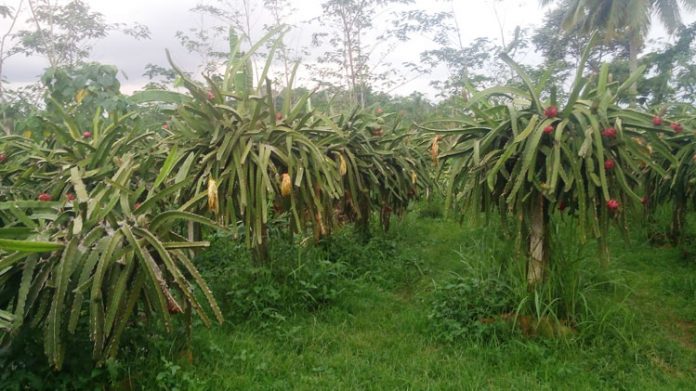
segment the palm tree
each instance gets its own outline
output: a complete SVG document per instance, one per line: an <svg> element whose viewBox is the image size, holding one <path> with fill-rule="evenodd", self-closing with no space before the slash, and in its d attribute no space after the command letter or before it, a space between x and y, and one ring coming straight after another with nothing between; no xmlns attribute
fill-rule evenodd
<svg viewBox="0 0 696 391"><path fill-rule="evenodd" d="M682 20L681 9L696 10L696 0L563 0L561 6L567 9L563 27L567 30L578 27L586 31L599 30L603 32L605 39L612 39L618 37L628 38L629 46L629 69L631 73L636 72L638 54L642 49L652 21L652 16L656 16L666 28L668 33L672 34L683 25ZM637 86L634 82L629 91L633 101L637 93ZM554 0L539 0L542 6L550 4Z"/></svg>

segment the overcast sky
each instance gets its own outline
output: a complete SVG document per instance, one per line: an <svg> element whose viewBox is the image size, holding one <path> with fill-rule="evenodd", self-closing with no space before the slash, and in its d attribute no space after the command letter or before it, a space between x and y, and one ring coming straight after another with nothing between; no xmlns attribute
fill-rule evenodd
<svg viewBox="0 0 696 391"><path fill-rule="evenodd" d="M130 92L142 86L147 81L142 75L146 64L151 63L166 66L165 48L170 50L176 62L189 71L194 71L200 59L186 52L175 37L176 31L214 23L189 12L200 0L88 0L93 9L104 14L108 22L137 22L148 26L151 32L151 39L137 41L118 32L113 33L107 38L95 43L91 59L98 62L115 65L124 73L121 77L124 92ZM453 0L454 9L465 43L482 36L500 42L502 33L508 41L517 26L530 27L538 26L542 20L545 10L538 6L539 0ZM292 0L297 11L289 22L296 26L288 38L288 44L298 50L309 46L312 34L322 29L322 25L302 23L321 14L320 0ZM47 65L46 61L40 58L16 56L9 59L5 66L5 76L14 85L24 84L36 79ZM424 36L390 50L387 60L394 64L410 61L417 62L419 53L432 45ZM433 74L420 77L397 89L395 93L406 95L415 90L420 91L432 96L433 92L429 85L430 80L445 78L446 70L436 70ZM430 10L442 9L449 6L434 0L415 0L419 8ZM651 35L654 39L666 36L656 22ZM259 32L266 18L260 10L255 13L255 20L259 21ZM4 32L9 24L7 19L0 21L0 32ZM535 62L534 53L529 53L522 61ZM19 0L3 0L4 4L15 6ZM693 15L686 15L686 23L694 20ZM311 56L303 61L308 62L315 60Z"/></svg>

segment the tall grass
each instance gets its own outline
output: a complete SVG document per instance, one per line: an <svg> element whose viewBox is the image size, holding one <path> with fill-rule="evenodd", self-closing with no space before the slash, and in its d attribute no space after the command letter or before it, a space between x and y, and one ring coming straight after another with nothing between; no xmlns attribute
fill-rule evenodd
<svg viewBox="0 0 696 391"><path fill-rule="evenodd" d="M572 218L558 214L553 217L554 230L550 233L553 258L544 283L530 290L527 284L524 254L518 247L519 242L507 236L497 220L490 220L483 224L473 223L460 245L462 249L457 253L461 267L449 279L435 287L433 307L431 318L434 322L435 333L449 340L468 335L466 331L493 323L490 319L497 319L508 323L510 327L519 333L508 333L524 337L536 336L559 337L576 340L588 340L599 334L605 335L610 331L622 334L621 330L611 326L617 317L624 317L627 323L630 319L630 314L615 305L616 301L624 301L630 293L624 274L621 270L613 266L601 267L595 243L580 243L577 226ZM481 339L480 333L469 333L468 338ZM618 335L620 339L627 340L626 335Z"/></svg>

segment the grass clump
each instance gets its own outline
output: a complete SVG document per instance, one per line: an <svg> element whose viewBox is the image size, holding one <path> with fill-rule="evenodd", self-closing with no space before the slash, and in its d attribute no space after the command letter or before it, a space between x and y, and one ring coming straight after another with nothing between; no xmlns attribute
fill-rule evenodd
<svg viewBox="0 0 696 391"><path fill-rule="evenodd" d="M428 316L433 332L437 338L450 342L464 339L486 342L498 341L509 337L513 331L510 321L516 306L510 287L494 275L481 278L477 276L455 276L445 283L434 290L432 308Z"/></svg>
<svg viewBox="0 0 696 391"><path fill-rule="evenodd" d="M209 250L199 256L196 261L219 300L228 320L235 323L252 320L258 321L263 325L284 319L295 312L314 311L333 303L346 287L346 264L341 260L332 261L327 258L325 252L314 246L305 247L282 241L275 243L271 248L271 255L269 263L264 265L252 265L250 252L242 244L224 236L214 238Z"/></svg>

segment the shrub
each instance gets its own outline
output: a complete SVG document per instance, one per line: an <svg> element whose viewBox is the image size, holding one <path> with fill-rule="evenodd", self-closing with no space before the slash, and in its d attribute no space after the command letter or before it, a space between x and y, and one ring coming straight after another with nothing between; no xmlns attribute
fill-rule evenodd
<svg viewBox="0 0 696 391"><path fill-rule="evenodd" d="M433 294L432 308L429 317L433 329L436 336L447 341L452 341L462 339L470 339L485 342L494 341L510 335L512 331L512 324L509 320L516 304L513 293L508 285L498 275L491 275L487 277L467 276L460 276L456 275L443 285L436 288Z"/></svg>
<svg viewBox="0 0 696 391"><path fill-rule="evenodd" d="M61 371L54 371L45 358L41 336L43 331L39 329L24 329L13 344L3 349L0 355L0 368L4 368L0 376L0 390L63 390L96 389L94 385L107 386L115 386L123 375L122 367L119 361L112 359L107 359L102 367L97 367L92 360L84 360L91 355L88 341L78 341L83 335L76 335L69 345L65 363Z"/></svg>
<svg viewBox="0 0 696 391"><path fill-rule="evenodd" d="M444 201L439 198L432 198L428 200L421 202L418 209L418 216L422 218L434 218L432 219L442 218L444 214Z"/></svg>
<svg viewBox="0 0 696 391"><path fill-rule="evenodd" d="M225 312L234 320L240 321L252 319L260 320L264 323L283 319L288 315L296 311L313 311L335 301L344 288L344 280L345 268L343 262L330 262L319 248L312 246L305 248L288 242L278 241L271 246L271 260L266 266L250 267L250 251L240 242L234 241L227 237L218 237L213 240L210 249L196 258L203 274L210 282L211 288L220 298Z"/></svg>
<svg viewBox="0 0 696 391"><path fill-rule="evenodd" d="M320 247L329 261L345 265L347 277L354 279L361 279L377 283L381 286L387 288L394 288L413 285L423 274L424 263L422 259L403 254L399 249L397 243L405 238L394 238L401 233L396 229L389 233L381 233L373 235L368 242L364 243L360 241L356 232L349 229L344 229L322 240Z"/></svg>

